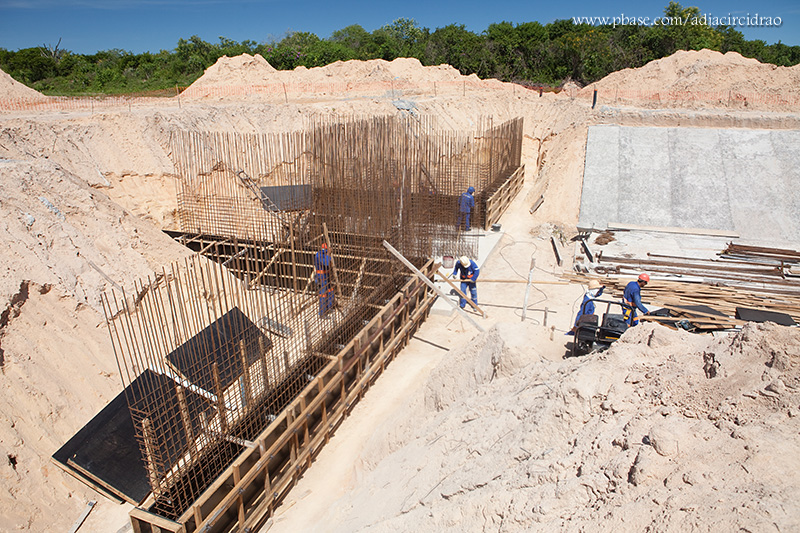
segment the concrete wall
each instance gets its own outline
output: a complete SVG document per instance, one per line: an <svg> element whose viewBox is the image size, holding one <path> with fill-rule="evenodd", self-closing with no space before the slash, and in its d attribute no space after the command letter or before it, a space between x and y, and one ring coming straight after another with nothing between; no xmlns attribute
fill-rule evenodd
<svg viewBox="0 0 800 533"><path fill-rule="evenodd" d="M579 228L605 229L610 222L660 227L699 228L737 232L742 239L770 242L800 242L800 130L765 130L602 126L589 127L579 222Z"/></svg>

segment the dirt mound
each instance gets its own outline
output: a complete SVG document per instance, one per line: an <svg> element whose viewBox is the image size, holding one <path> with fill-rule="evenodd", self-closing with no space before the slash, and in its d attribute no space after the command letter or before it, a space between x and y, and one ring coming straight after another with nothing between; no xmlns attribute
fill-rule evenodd
<svg viewBox="0 0 800 533"><path fill-rule="evenodd" d="M192 84L189 89L194 88L215 86L260 85L276 81L277 70L273 67L260 55L250 55L245 53L239 56L232 57L224 56L218 59L216 63L208 68L201 77Z"/></svg>
<svg viewBox="0 0 800 533"><path fill-rule="evenodd" d="M0 69L0 94L3 98L16 99L46 99L47 97L39 92L17 81Z"/></svg>
<svg viewBox="0 0 800 533"><path fill-rule="evenodd" d="M307 68L301 65L290 71L275 70L261 55L252 56L245 54L232 58L222 57L184 92L182 96L207 96L211 94L201 89L284 84L284 89L276 92L267 90L265 94L283 94L288 87L289 92L299 91L305 95L312 95L315 91L325 93L331 90L330 83L339 89L346 87L348 91L358 90L360 84L367 90L412 88L419 86L431 87L438 82L437 92L455 88L463 91L462 82L468 82L471 87L478 86L497 89L506 89L511 86L495 80L481 80L475 75L464 76L456 69L448 65L424 66L416 58L398 58L392 61L380 59L339 61L320 67ZM250 92L230 90L225 92L226 97L241 95L251 96Z"/></svg>
<svg viewBox="0 0 800 533"><path fill-rule="evenodd" d="M693 93L703 104L719 103L728 105L730 101L746 102L750 105L772 103L781 98L794 102L800 101L800 66L784 67L761 63L755 59L746 58L735 52L722 53L705 49L698 51L678 51L667 57L652 61L640 68L617 71L583 89L582 94L591 93L595 88L601 94L618 94L622 97L627 97L636 92L647 94L661 93L661 100L691 100L691 95L683 93Z"/></svg>
<svg viewBox="0 0 800 533"><path fill-rule="evenodd" d="M800 459L791 453L800 424L796 411L800 393L795 387L800 359L800 331L779 326L749 324L740 332L718 340L647 324L629 331L607 352L559 362L540 361L522 366L497 331L490 331L463 347L463 357L445 358L427 383L425 396L401 407L387 428L388 437L375 437L363 454L366 470L356 488L333 506L325 531L424 531L637 530L684 531L688 529L759 530L793 530L800 526L800 484L794 475Z"/></svg>

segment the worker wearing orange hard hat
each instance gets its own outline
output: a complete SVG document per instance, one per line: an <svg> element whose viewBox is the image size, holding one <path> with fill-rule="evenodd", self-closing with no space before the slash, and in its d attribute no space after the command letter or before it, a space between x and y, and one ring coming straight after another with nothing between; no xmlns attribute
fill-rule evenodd
<svg viewBox="0 0 800 533"><path fill-rule="evenodd" d="M637 317L637 310L641 310L643 314L648 314L649 310L642 304L641 297L641 289L646 286L650 280L650 276L646 273L641 273L636 281L632 281L627 284L623 293L622 303L629 307L624 307L624 318L629 326L633 326L638 325L639 321Z"/></svg>
<svg viewBox="0 0 800 533"><path fill-rule="evenodd" d="M321 247L314 257L315 277L318 288L319 300L319 316L323 317L334 308L335 302L333 288L330 282L330 275L331 257L326 243L322 243Z"/></svg>

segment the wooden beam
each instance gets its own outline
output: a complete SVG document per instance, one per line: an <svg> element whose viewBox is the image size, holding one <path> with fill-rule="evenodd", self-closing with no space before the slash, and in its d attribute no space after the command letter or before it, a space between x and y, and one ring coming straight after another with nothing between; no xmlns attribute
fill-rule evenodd
<svg viewBox="0 0 800 533"><path fill-rule="evenodd" d="M256 285L260 280L267 272L272 265L284 251L284 248L280 248L276 250L273 256L267 264L261 271L256 278L252 279L250 283L250 288Z"/></svg>
<svg viewBox="0 0 800 533"><path fill-rule="evenodd" d="M563 262L555 239L552 235L550 239L554 253L556 261L558 266L562 266Z"/></svg>

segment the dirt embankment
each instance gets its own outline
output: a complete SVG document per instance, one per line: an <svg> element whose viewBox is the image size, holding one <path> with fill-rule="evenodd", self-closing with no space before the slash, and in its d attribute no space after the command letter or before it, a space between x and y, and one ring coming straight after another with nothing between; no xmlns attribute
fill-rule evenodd
<svg viewBox="0 0 800 533"><path fill-rule="evenodd" d="M377 430L362 455L355 486L342 498L330 505L315 531L579 531L796 530L800 524L796 501L800 495L800 484L794 474L800 463L794 451L800 423L800 331L779 326L748 324L741 332L717 339L646 325L630 331L606 353L562 361L547 361L521 340L513 325L504 324L451 351L431 373L426 383ZM276 523L279 532L289 524Z"/></svg>

